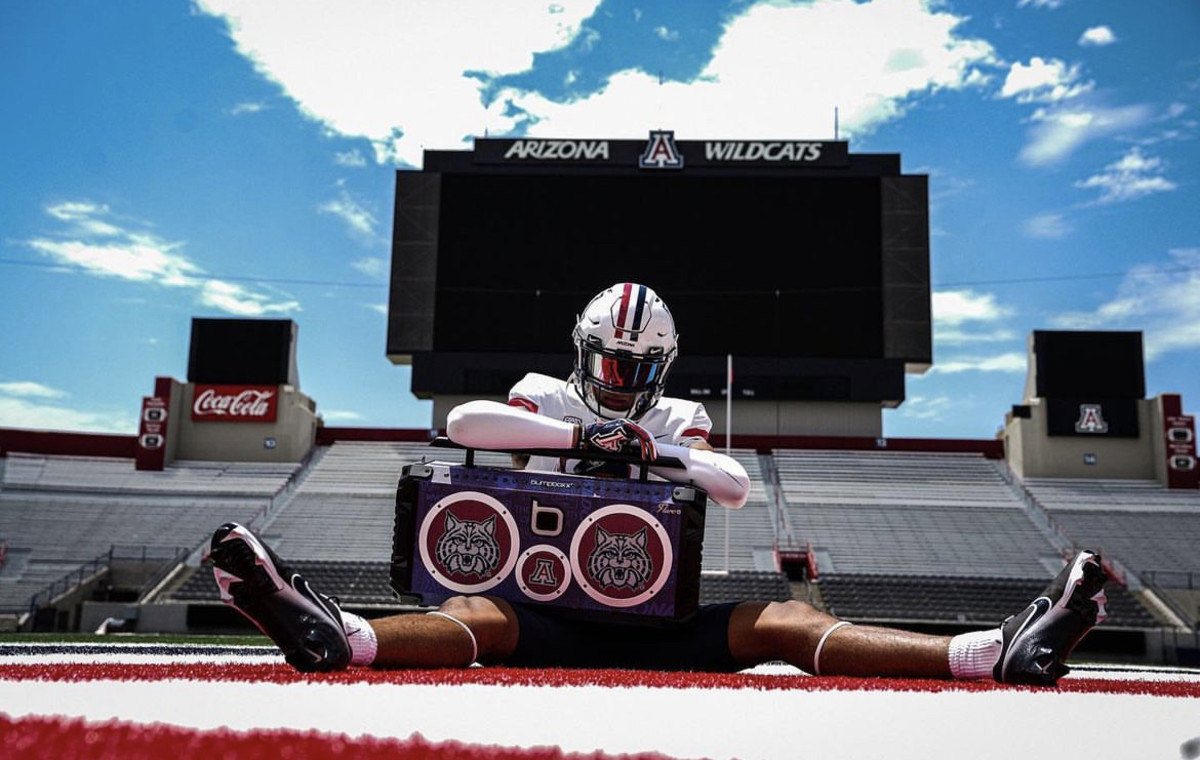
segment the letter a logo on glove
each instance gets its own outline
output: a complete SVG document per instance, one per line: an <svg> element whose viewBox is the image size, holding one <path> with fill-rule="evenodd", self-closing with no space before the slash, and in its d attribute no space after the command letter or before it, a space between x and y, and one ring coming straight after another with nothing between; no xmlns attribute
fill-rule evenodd
<svg viewBox="0 0 1200 760"><path fill-rule="evenodd" d="M606 431L603 430L599 432L590 439L592 444L598 448L612 452L617 452L621 451L625 442L629 438L623 428L617 428Z"/></svg>
<svg viewBox="0 0 1200 760"><path fill-rule="evenodd" d="M644 461L653 461L657 455L657 448L652 435L635 423L625 418L590 424L584 428L583 437L584 447L598 449L610 452L627 454L640 457Z"/></svg>

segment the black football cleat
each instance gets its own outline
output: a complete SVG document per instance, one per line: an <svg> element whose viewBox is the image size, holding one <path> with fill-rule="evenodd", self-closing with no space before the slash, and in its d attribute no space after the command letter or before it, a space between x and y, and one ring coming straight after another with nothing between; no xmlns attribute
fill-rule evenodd
<svg viewBox="0 0 1200 760"><path fill-rule="evenodd" d="M236 609L250 620L282 650L288 663L302 672L327 672L346 668L351 658L351 651L336 600L313 590L302 576L292 571L250 530L232 521L221 526L213 535L208 552L222 601Z"/></svg>
<svg viewBox="0 0 1200 760"><path fill-rule="evenodd" d="M1002 683L1053 686L1070 671L1064 662L1083 636L1106 617L1104 587L1107 577L1100 563L1099 555L1090 551L1081 551L1064 568L1038 597L1022 612L1007 619L1002 625L1002 649L993 673L995 680Z"/></svg>

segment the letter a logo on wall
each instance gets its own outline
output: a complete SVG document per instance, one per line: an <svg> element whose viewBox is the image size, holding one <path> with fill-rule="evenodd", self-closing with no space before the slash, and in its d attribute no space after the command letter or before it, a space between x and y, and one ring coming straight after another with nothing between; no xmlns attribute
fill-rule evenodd
<svg viewBox="0 0 1200 760"><path fill-rule="evenodd" d="M1075 424L1075 431L1078 433L1097 434L1103 434L1108 432L1108 423L1102 418L1101 405L1097 404L1080 404L1080 418Z"/></svg>
<svg viewBox="0 0 1200 760"><path fill-rule="evenodd" d="M638 168L677 169L682 169L684 164L683 157L675 144L673 131L651 131L646 148L639 158Z"/></svg>

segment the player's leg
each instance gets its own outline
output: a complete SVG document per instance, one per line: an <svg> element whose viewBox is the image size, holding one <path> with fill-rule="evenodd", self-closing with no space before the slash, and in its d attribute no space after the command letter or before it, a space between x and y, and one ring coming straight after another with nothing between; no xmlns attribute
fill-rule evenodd
<svg viewBox="0 0 1200 760"><path fill-rule="evenodd" d="M876 627L850 625L799 601L762 603L751 602L740 605L730 618L729 637L730 651L738 662L747 666L773 660L784 660L809 673L828 675L931 677L950 678L949 655L950 638Z"/></svg>
<svg viewBox="0 0 1200 760"><path fill-rule="evenodd" d="M336 671L353 664L383 667L464 667L476 661L493 662L508 656L516 646L518 624L510 606L502 600L480 597L449 598L435 613L408 613L371 621L341 610L338 600L313 589L301 575L290 568L252 531L236 523L226 523L213 534L208 553L222 600L242 613L279 646L289 664L303 671Z"/></svg>
<svg viewBox="0 0 1200 760"><path fill-rule="evenodd" d="M735 659L746 666L773 660L784 660L808 672L825 675L988 678L1007 683L1052 685L1069 670L1064 662L1085 634L1105 617L1103 586L1107 580L1096 552L1080 551L1025 610L1008 618L996 629L972 632L953 637L928 635L896 629L850 625L801 602L746 603L736 608L729 622L729 648Z"/></svg>
<svg viewBox="0 0 1200 760"><path fill-rule="evenodd" d="M401 614L369 621L377 640L377 652L370 665L380 668L419 668L462 667L478 662L487 664L502 661L514 652L518 637L517 619L510 605L501 598L481 597L454 597L441 604L436 612L423 614Z"/></svg>

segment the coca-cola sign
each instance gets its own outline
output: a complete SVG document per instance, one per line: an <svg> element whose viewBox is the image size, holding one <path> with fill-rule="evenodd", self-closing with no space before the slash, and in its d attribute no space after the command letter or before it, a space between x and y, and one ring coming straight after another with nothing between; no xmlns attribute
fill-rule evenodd
<svg viewBox="0 0 1200 760"><path fill-rule="evenodd" d="M195 384L191 417L194 422L272 422L276 420L278 401L278 386L209 385Z"/></svg>

